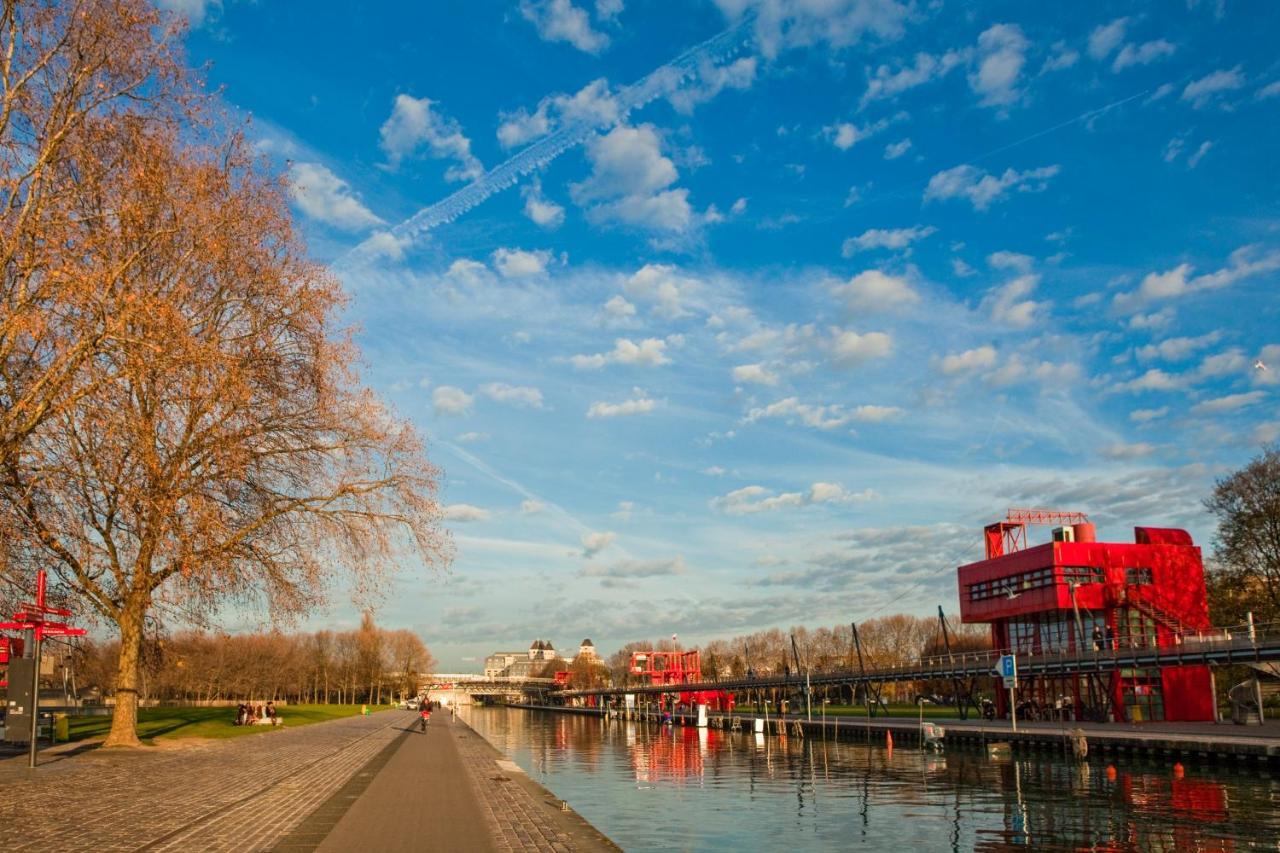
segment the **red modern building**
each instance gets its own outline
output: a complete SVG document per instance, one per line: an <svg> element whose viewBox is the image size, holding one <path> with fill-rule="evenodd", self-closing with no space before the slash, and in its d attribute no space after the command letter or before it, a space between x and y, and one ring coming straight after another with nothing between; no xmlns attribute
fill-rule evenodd
<svg viewBox="0 0 1280 853"><path fill-rule="evenodd" d="M1210 628L1201 551L1185 530L1137 526L1133 543L1097 543L1094 527L1083 514L1036 510L1009 510L1008 519L985 527L986 560L958 567L960 612L964 623L990 623L994 648L1012 650L1020 656L1073 651L1098 652L1133 647L1170 647ZM1212 677L1206 666L1170 666L1144 669L1116 668L1109 673L1019 679L1017 699L1079 719L1109 719L1117 721L1207 721L1216 717ZM1027 547L1028 524L1056 524L1051 542ZM996 694L1000 713L1006 713L1004 689Z"/></svg>

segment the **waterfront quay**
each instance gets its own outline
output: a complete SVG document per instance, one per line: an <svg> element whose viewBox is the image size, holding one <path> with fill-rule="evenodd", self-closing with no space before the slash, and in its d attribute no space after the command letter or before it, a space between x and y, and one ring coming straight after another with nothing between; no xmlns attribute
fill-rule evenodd
<svg viewBox="0 0 1280 853"><path fill-rule="evenodd" d="M244 738L195 742L136 750L105 750L77 744L44 751L40 767L29 771L24 755L0 761L0 848L7 852L88 849L103 851L343 851L359 849L386 851L608 851L618 849L572 810L561 810L561 801L532 780L459 719L437 713L423 735L413 712L387 711Z"/></svg>
<svg viewBox="0 0 1280 853"><path fill-rule="evenodd" d="M1071 737L1083 733L1091 753L1241 762L1280 769L1280 721L1269 721L1261 726L1235 726L1228 723L1153 723L1126 725L1080 722L1019 722L1015 732L1009 720L966 720L929 717L923 723L944 729L943 744L990 745L1007 743L1011 750L1072 753ZM888 735L902 745L920 746L923 722L918 717L885 717L825 716L817 709L811 718L805 714L713 713L707 715L707 727L754 733L760 720L760 734L767 737L864 740L884 743ZM663 726L664 715L651 711L607 711L597 708L533 705L512 705L526 709L578 714L609 719L628 719ZM694 714L679 712L668 715L672 725L695 726L698 720Z"/></svg>

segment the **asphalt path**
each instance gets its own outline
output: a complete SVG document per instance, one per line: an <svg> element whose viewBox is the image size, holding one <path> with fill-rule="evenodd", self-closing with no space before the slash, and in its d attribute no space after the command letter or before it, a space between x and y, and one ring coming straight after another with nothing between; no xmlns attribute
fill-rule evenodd
<svg viewBox="0 0 1280 853"><path fill-rule="evenodd" d="M458 731L464 727L451 719L449 713L434 713L424 735L415 720L411 721L408 734L316 850L326 853L347 853L356 849L391 853L428 850L445 852L460 851L487 853L497 850L487 821L471 785L457 745Z"/></svg>

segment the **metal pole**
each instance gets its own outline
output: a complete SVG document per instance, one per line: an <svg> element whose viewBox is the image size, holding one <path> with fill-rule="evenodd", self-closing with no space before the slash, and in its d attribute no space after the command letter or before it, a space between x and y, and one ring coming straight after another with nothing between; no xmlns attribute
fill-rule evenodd
<svg viewBox="0 0 1280 853"><path fill-rule="evenodd" d="M39 685L40 665L42 650L42 631L37 627L34 632L33 651L34 662L32 680L32 712L29 751L29 768L35 769L37 765L38 741L39 695Z"/></svg>
<svg viewBox="0 0 1280 853"><path fill-rule="evenodd" d="M1017 733L1017 715L1015 691L1017 682L1017 663L1016 654L1012 654L1013 672L1013 676L1009 683L1010 710L1012 725L1012 732Z"/></svg>

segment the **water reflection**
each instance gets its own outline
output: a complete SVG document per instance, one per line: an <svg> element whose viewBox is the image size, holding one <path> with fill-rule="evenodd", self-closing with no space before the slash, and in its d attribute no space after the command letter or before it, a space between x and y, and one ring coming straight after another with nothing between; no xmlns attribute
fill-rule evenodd
<svg viewBox="0 0 1280 853"><path fill-rule="evenodd" d="M888 751L879 743L811 740L599 720L595 718L504 709L472 709L465 716L475 728L627 850L787 849L796 851L865 848L980 850L1197 850L1280 849L1280 784L1272 775L1250 775L1216 767L1188 767L1180 779L1168 764L1121 764L1113 774L1100 763L1080 765L1048 756L992 762L980 751L951 749L944 755L903 748Z"/></svg>

